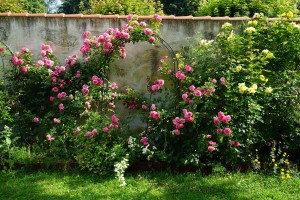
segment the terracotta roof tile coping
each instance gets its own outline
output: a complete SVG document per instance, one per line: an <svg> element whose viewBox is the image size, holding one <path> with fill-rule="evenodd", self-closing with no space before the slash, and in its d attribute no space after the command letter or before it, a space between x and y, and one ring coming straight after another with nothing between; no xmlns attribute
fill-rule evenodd
<svg viewBox="0 0 300 200"><path fill-rule="evenodd" d="M193 20L210 20L213 18L210 16L201 16L197 17L193 17Z"/></svg>
<svg viewBox="0 0 300 200"><path fill-rule="evenodd" d="M28 17L46 17L47 13L36 13L38 14L32 13L34 14L28 14Z"/></svg>
<svg viewBox="0 0 300 200"><path fill-rule="evenodd" d="M60 13L56 14L36 13L31 14L27 13L15 13L7 12L5 13L0 13L0 17L41 17L62 18L91 18L112 19L125 19L129 16L127 15L117 15L119 14L111 15L91 14L92 15L76 14L68 14ZM163 20L167 20L171 19L176 20L201 20L206 21L210 20L215 21L242 21L249 20L252 18L244 17L227 17L229 16L221 17L201 16L194 17L192 16L180 16L168 15L166 16L161 16ZM148 16L138 16L140 20L141 19L147 20L152 18L153 16L154 15L150 15ZM278 19L280 18L268 18L267 20L269 21L273 21ZM291 21L300 21L300 17L295 19Z"/></svg>
<svg viewBox="0 0 300 200"><path fill-rule="evenodd" d="M68 14L63 16L66 18L82 18L83 16L83 14Z"/></svg>
<svg viewBox="0 0 300 200"><path fill-rule="evenodd" d="M222 17L212 17L211 20L222 21L229 21L230 19L230 17L226 16Z"/></svg>
<svg viewBox="0 0 300 200"><path fill-rule="evenodd" d="M232 21L245 21L246 19L246 21L251 19L248 17L230 17L229 20Z"/></svg>
<svg viewBox="0 0 300 200"><path fill-rule="evenodd" d="M25 17L23 16L27 17L28 15L28 13L12 13L8 16L17 17Z"/></svg>
<svg viewBox="0 0 300 200"><path fill-rule="evenodd" d="M91 15L84 15L81 17L86 18L101 18L102 15L100 14L93 14Z"/></svg>
<svg viewBox="0 0 300 200"><path fill-rule="evenodd" d="M63 13L59 13L57 14L47 14L46 17L58 17L56 18L61 17L63 17L61 18L65 17L65 14Z"/></svg>
<svg viewBox="0 0 300 200"><path fill-rule="evenodd" d="M11 12L6 12L8 13L0 13L0 16L10 16Z"/></svg>

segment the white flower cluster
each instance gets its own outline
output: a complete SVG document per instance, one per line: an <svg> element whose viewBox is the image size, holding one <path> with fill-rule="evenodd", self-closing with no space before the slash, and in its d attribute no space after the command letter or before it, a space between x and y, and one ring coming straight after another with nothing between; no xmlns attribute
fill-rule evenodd
<svg viewBox="0 0 300 200"><path fill-rule="evenodd" d="M190 160L185 160L184 164L189 164L187 163L191 164L195 164L198 165L200 161L199 155L197 154L192 154Z"/></svg>
<svg viewBox="0 0 300 200"><path fill-rule="evenodd" d="M142 150L142 154L149 155L153 155L154 154L154 150L158 149L154 146L152 146L152 150L151 151L149 147L150 147L149 143L147 146L141 146Z"/></svg>
<svg viewBox="0 0 300 200"><path fill-rule="evenodd" d="M137 145L136 142L136 138L130 136L128 140L128 147L130 150L134 150Z"/></svg>
<svg viewBox="0 0 300 200"><path fill-rule="evenodd" d="M129 166L128 161L128 156L130 155L126 154L126 157L125 157L119 162L114 165L114 170L116 173L116 175L119 181L120 185L120 187L122 187L126 185L126 183L124 175L125 171L128 167Z"/></svg>
<svg viewBox="0 0 300 200"><path fill-rule="evenodd" d="M205 46L211 46L214 41L215 40L207 40L203 39L200 41L200 45Z"/></svg>

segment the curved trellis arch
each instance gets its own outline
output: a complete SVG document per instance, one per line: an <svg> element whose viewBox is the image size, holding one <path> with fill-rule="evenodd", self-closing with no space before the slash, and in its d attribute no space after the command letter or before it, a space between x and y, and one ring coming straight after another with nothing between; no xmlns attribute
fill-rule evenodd
<svg viewBox="0 0 300 200"><path fill-rule="evenodd" d="M2 73L4 73L5 69L7 68L6 65L10 65L11 63L11 59L13 55L12 51L10 49L5 43L0 40L0 47L4 48L4 50L1 54L0 52L0 66L2 66L2 72L1 74L0 75L1 76L5 75L3 74ZM4 79L4 84L6 88L5 79L4 77Z"/></svg>
<svg viewBox="0 0 300 200"><path fill-rule="evenodd" d="M0 40L0 47L2 46L6 49L4 50L5 52L4 54L2 53L0 54L1 62L3 69L4 69L6 63L5 62L5 58L7 55L5 53L8 53L11 58L13 54L12 52L6 44Z"/></svg>

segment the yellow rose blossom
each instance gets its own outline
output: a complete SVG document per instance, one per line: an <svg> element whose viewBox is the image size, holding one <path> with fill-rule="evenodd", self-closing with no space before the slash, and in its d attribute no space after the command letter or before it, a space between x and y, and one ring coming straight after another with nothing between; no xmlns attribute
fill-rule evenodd
<svg viewBox="0 0 300 200"><path fill-rule="evenodd" d="M244 32L248 34L251 34L255 32L257 30L253 27L250 27L246 28Z"/></svg>
<svg viewBox="0 0 300 200"><path fill-rule="evenodd" d="M254 84L250 87L253 88L255 91L257 88L257 84Z"/></svg>
<svg viewBox="0 0 300 200"><path fill-rule="evenodd" d="M251 87L247 89L248 93L253 94L257 91L253 88Z"/></svg>
<svg viewBox="0 0 300 200"><path fill-rule="evenodd" d="M252 25L256 26L258 22L256 21L258 20L252 20L254 21L250 21L249 20L248 25Z"/></svg>
<svg viewBox="0 0 300 200"><path fill-rule="evenodd" d="M266 56L266 58L271 59L276 57L272 54L274 53L269 52Z"/></svg>
<svg viewBox="0 0 300 200"><path fill-rule="evenodd" d="M275 159L272 159L272 162L275 162Z"/></svg>
<svg viewBox="0 0 300 200"><path fill-rule="evenodd" d="M287 19L291 19L293 16L293 12L289 11L286 15Z"/></svg>
<svg viewBox="0 0 300 200"><path fill-rule="evenodd" d="M241 93L245 93L243 92L247 91L248 87L244 84L246 83L239 83L238 86L240 94Z"/></svg>
<svg viewBox="0 0 300 200"><path fill-rule="evenodd" d="M265 81L266 79L264 75L260 75L260 79L261 81Z"/></svg>
<svg viewBox="0 0 300 200"><path fill-rule="evenodd" d="M264 49L262 52L262 53L267 55L269 52L269 50L268 49Z"/></svg>
<svg viewBox="0 0 300 200"><path fill-rule="evenodd" d="M276 167L279 165L275 164L273 165Z"/></svg>
<svg viewBox="0 0 300 200"><path fill-rule="evenodd" d="M242 66L238 65L236 68L236 71L239 72L242 70Z"/></svg>
<svg viewBox="0 0 300 200"><path fill-rule="evenodd" d="M265 90L265 92L269 94L272 93L273 90L272 87L267 87Z"/></svg>
<svg viewBox="0 0 300 200"><path fill-rule="evenodd" d="M221 28L223 30L230 29L234 26L230 23L227 22L223 24Z"/></svg>

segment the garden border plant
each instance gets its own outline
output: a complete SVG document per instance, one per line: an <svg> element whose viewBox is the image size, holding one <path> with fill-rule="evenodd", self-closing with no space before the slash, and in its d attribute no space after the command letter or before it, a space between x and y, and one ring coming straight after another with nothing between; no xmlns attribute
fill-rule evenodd
<svg viewBox="0 0 300 200"><path fill-rule="evenodd" d="M80 50L84 57L84 61L80 63L76 55L68 57L60 67L50 46L43 44L41 54L42 59L36 62L32 61L30 49L23 48L21 52L16 52L12 58L13 68L6 72L6 89L10 98L9 103L13 120L9 124L12 128L15 137L20 137L19 145L34 145L34 150L44 153L47 159L58 157L62 160L75 158L83 170L100 174L109 174L115 168L121 186L125 186L124 172L130 163L147 160L163 162L173 166L184 165L193 165L198 167L204 165L217 166L229 164L252 163L259 169L261 166L260 160L266 160L267 165L273 161L273 154L269 155L273 141L282 141L282 148L296 149L298 145L295 141L299 138L299 128L296 123L299 118L299 55L300 49L292 42L299 41L300 35L299 26L292 21L292 12L282 14L283 19L269 22L258 13L244 28L242 33L236 34L231 23L225 23L215 41L193 40L186 53L175 55L179 62L178 69L173 69L172 62L166 55L161 58L159 70L160 74L149 80L148 90L150 94L140 94L131 88L121 91L115 83L110 83L108 77L111 62L117 59L126 57L125 44L148 41L152 44L159 41L158 33L162 18L158 15L154 15L150 25L139 21L137 16L130 15L122 30L109 28L103 35L94 36L88 31L83 34L84 41ZM146 125L145 130L139 133L133 132L128 125L118 118L115 105L120 102L135 115L139 115ZM289 105L293 104L295 108L291 109L281 104ZM256 157L247 156L256 151ZM286 127L285 133L280 126Z"/></svg>

